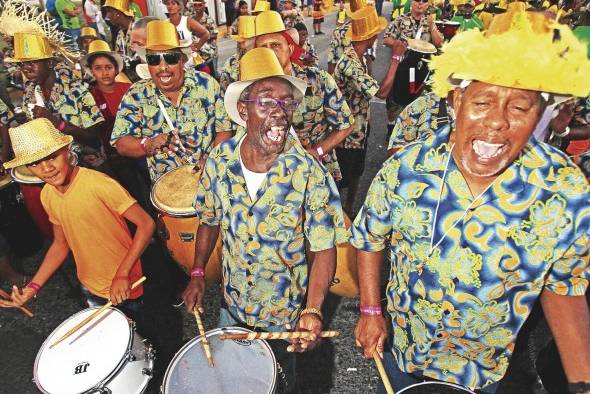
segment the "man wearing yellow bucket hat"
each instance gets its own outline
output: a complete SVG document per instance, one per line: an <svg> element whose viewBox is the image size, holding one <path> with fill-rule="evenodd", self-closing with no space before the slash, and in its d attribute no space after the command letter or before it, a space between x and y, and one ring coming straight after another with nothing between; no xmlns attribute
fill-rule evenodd
<svg viewBox="0 0 590 394"><path fill-rule="evenodd" d="M107 0L102 4L102 9L105 14L105 19L109 21L119 29L115 42L114 50L121 55L125 64L125 72L127 75L134 76L134 66L132 66L133 51L131 50L130 41L130 32L134 19L134 14L129 7L129 0ZM132 78L134 81L136 78Z"/></svg>
<svg viewBox="0 0 590 394"><path fill-rule="evenodd" d="M28 107L30 119L44 118L49 119L60 131L73 136L78 145L74 148L80 155L81 164L92 168L101 169L104 159L99 137L100 129L104 120L94 99L84 84L74 76L72 70L63 63L54 58L51 46L46 38L39 35L23 33L14 33L14 57L12 61L17 62L27 81L23 98L24 107Z"/></svg>
<svg viewBox="0 0 590 394"><path fill-rule="evenodd" d="M346 10L346 19L342 21L342 23L334 29L330 42L330 48L328 54L328 70L329 74L333 75L336 64L344 52L346 48L350 47L351 43L350 39L347 35L351 22L349 16L351 12L357 11L367 5L366 0L351 0L349 6Z"/></svg>
<svg viewBox="0 0 590 394"><path fill-rule="evenodd" d="M190 163L196 164L205 158L214 145L230 136L231 125L226 113L218 83L209 75L196 71L183 69L191 49L180 44L175 26L167 21L156 20L147 24L147 39L145 48L139 51L144 52L151 78L137 82L128 91L120 105L111 138L111 143L121 155L132 157L146 157L152 182L165 173L180 165Z"/></svg>
<svg viewBox="0 0 590 394"><path fill-rule="evenodd" d="M342 186L349 188L345 205L346 212L351 212L358 187L359 179L363 172L369 123L369 101L375 96L382 98L386 98L392 86L399 61L395 60L395 56L402 56L405 51L405 45L397 45L394 50L394 57L383 80L380 85L369 73L364 55L368 49L372 48L380 33L387 25L385 18L378 16L374 6L366 6L355 12L351 13L351 24L348 35L353 45L345 49L335 68L334 77L348 104L354 117L353 132L336 149L338 159L342 173Z"/></svg>
<svg viewBox="0 0 590 394"><path fill-rule="evenodd" d="M302 147L290 130L294 112L306 91L306 81L285 74L274 53L268 48L256 48L247 52L240 61L240 81L230 84L225 95L225 106L232 120L246 128L246 132L219 145L209 156L202 174L194 205L201 222L196 239L196 257L191 281L182 296L189 311L204 307L204 280L201 274L220 230L223 241L224 302L220 315L220 326L241 326L263 331L311 331L313 336L310 340L294 340L291 344L276 340L270 344L287 380L280 382L279 392L295 392L295 353L310 350L316 346L322 325L322 306L335 269L336 245L346 241L347 237L338 192L333 180L322 165ZM306 257L306 243L312 252L309 262Z"/></svg>
<svg viewBox="0 0 590 394"><path fill-rule="evenodd" d="M474 12L475 7L474 0L456 0L450 2L457 7L457 11L451 21L460 23L459 31L463 31L471 29L477 29L484 30L484 23Z"/></svg>
<svg viewBox="0 0 590 394"><path fill-rule="evenodd" d="M590 91L590 64L584 48L567 26L517 13L508 30L491 35L474 29L457 34L444 48L442 54L431 59L434 92L442 98L454 88L453 105L456 116L454 132L448 125L426 141L411 144L390 157L372 183L365 202L352 227L351 244L357 248L361 305L355 336L366 357L381 352L394 389L427 379L433 379L456 383L484 393L495 393L509 365L517 335L539 299L558 347L571 392L590 392L590 316L585 295L590 277L590 211L590 184L570 159L551 146L537 141L532 135L545 104L570 96L587 96ZM387 320L382 313L379 289L382 251L390 239L391 268L387 294ZM385 348L388 326L394 336L390 347Z"/></svg>
<svg viewBox="0 0 590 394"><path fill-rule="evenodd" d="M81 28L80 36L79 41L79 46L80 50L84 53L88 53L88 47L92 41L98 39L98 36L95 29L91 27L86 26Z"/></svg>
<svg viewBox="0 0 590 394"><path fill-rule="evenodd" d="M308 88L302 103L293 116L293 126L302 144L310 153L323 162L336 181L341 180L341 173L334 149L340 143L351 133L353 120L349 107L332 77L324 71L314 67L301 67L291 62L290 58L293 48L289 43L280 14L274 11L266 11L259 14L255 19L256 29L255 46L273 49L286 75L291 75L306 81Z"/></svg>
<svg viewBox="0 0 590 394"><path fill-rule="evenodd" d="M239 23L237 35L231 35L231 38L237 42L238 48L237 53L228 58L220 70L219 75L219 80L221 91L225 92L228 86L233 82L239 80L239 60L246 52L254 46L255 28L255 16L246 15L238 16Z"/></svg>
<svg viewBox="0 0 590 394"><path fill-rule="evenodd" d="M90 307L105 304L109 300L136 321L141 318L143 288L130 289L131 284L142 276L140 257L149 243L155 228L153 220L118 183L102 173L70 164L68 147L72 142L72 137L62 134L46 119L36 119L9 130L15 158L5 164L6 169L24 165L36 176L45 182L41 195L41 200L53 226L53 240L38 270L29 283L21 289L14 286L10 300L0 300L0 307L14 307L22 305L38 293L41 288L64 262L71 251L77 268L77 274ZM126 221L133 223L136 227L135 234L131 236Z"/></svg>

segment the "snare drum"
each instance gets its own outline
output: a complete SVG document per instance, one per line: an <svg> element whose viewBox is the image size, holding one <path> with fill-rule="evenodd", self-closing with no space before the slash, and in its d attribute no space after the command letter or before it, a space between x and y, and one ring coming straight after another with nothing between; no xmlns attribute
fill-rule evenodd
<svg viewBox="0 0 590 394"><path fill-rule="evenodd" d="M443 35L445 40L448 41L455 36L460 26L460 23L455 21L448 21L444 20L446 21L435 21L437 27Z"/></svg>
<svg viewBox="0 0 590 394"><path fill-rule="evenodd" d="M48 347L70 329L93 313L99 308L89 308L70 317L54 330L44 342L35 360L34 373L34 380L37 386L45 394L65 394L107 392L117 394L143 393L152 375L155 356L151 346L134 331L134 324L120 311L114 308L109 308L99 317L55 347Z"/></svg>
<svg viewBox="0 0 590 394"><path fill-rule="evenodd" d="M388 98L397 104L405 107L421 95L425 82L429 74L429 70L427 62L431 54L436 53L436 47L427 41L406 38L408 45L405 56L398 66L395 76L393 85Z"/></svg>
<svg viewBox="0 0 590 394"><path fill-rule="evenodd" d="M150 196L152 204L159 211L158 222L160 235L172 257L186 273L190 273L194 262L196 234L199 224L195 210L192 206L195 197L200 175L192 172L194 165L185 165L174 169L161 176L154 184ZM206 266L205 277L209 283L219 282L221 277L221 264L222 248L221 237L218 237L217 242Z"/></svg>
<svg viewBox="0 0 590 394"><path fill-rule="evenodd" d="M337 253L336 272L330 287L330 292L340 296L351 298L357 296L359 293L358 276L356 254L356 250L348 242L337 245ZM345 228L348 230L351 225L351 221L345 213L344 216Z"/></svg>
<svg viewBox="0 0 590 394"><path fill-rule="evenodd" d="M275 392L277 370L275 357L270 347L266 341L260 340L247 341L243 340L220 340L219 335L230 333L248 333L252 331L243 328L235 327L228 327L211 330L206 333L211 349L214 366L209 368L202 345L202 337L196 337L183 346L172 360L165 374L162 386L162 394L191 394L204 393L208 394L227 393L251 393L262 394Z"/></svg>

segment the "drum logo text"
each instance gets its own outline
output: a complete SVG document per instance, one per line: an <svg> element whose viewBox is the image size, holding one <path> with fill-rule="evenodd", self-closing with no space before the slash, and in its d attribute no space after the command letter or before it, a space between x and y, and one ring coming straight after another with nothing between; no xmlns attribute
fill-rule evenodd
<svg viewBox="0 0 590 394"><path fill-rule="evenodd" d="M75 375L79 374L84 373L86 372L89 365L89 362L84 362L80 363L75 367L74 374Z"/></svg>

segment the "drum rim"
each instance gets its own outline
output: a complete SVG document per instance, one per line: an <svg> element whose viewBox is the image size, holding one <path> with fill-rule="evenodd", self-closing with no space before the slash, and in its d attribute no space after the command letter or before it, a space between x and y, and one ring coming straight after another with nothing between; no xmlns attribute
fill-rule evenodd
<svg viewBox="0 0 590 394"><path fill-rule="evenodd" d="M131 324L125 314L119 310L113 307L110 307L106 309L121 314L129 324L129 338L126 351L123 357L115 367L105 378L98 382L92 387L81 393L93 393L98 389L103 387L112 379L125 363L127 360L127 356L131 349L133 343L134 333L133 324ZM43 350L47 347L49 340L54 332L55 332L71 319L87 311L100 309L101 306L84 309L70 316L52 331L42 344L37 354L34 365L33 378L35 383L39 390L46 394L52 394L44 389L41 385L38 379L38 367L39 359Z"/></svg>
<svg viewBox="0 0 590 394"><path fill-rule="evenodd" d="M401 394L408 389L413 388L418 386L429 385L438 385L449 386L466 391L466 392L476 394L468 388L463 386L458 385L453 383L440 381L424 381L426 382L421 382L413 384L402 389L397 394Z"/></svg>
<svg viewBox="0 0 590 394"><path fill-rule="evenodd" d="M454 26L460 26L461 23L456 21L452 21L450 20L448 21L438 20L434 22L437 24L444 24Z"/></svg>
<svg viewBox="0 0 590 394"><path fill-rule="evenodd" d="M34 179L25 179L18 176L16 172L18 168L23 166L18 166L10 169L10 175L14 181L21 184L26 184L35 185L46 184L41 179L33 175ZM70 161L73 166L77 165L79 161L78 156L74 151L70 151L71 159Z"/></svg>
<svg viewBox="0 0 590 394"><path fill-rule="evenodd" d="M155 190L158 183L165 175L178 170L182 169L186 167L194 167L194 165L188 164L184 164L173 169L160 176L153 184L150 193L150 200L153 206L160 212L172 217L184 218L189 217L193 217L197 216L196 208L195 210L193 207L191 212L172 212L162 207L160 203L157 202L155 195Z"/></svg>
<svg viewBox="0 0 590 394"><path fill-rule="evenodd" d="M168 393L168 387L172 366L175 365L178 358L183 355L188 348L192 347L193 343L198 342L200 335L190 340L179 349L171 360L162 379L161 389L161 393L164 394ZM208 338L220 332L227 333L252 333L254 331L241 327L230 326L226 327L219 327L206 332L206 337ZM263 340L256 340L263 342L264 347L266 347L271 356L275 372L272 383L271 389L267 394L271 394L275 391L277 383L277 363L275 355L267 341Z"/></svg>

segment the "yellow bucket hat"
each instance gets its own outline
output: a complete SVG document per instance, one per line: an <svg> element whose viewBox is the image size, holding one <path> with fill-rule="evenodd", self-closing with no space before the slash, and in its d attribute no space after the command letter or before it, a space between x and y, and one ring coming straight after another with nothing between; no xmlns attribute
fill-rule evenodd
<svg viewBox="0 0 590 394"><path fill-rule="evenodd" d="M257 37L265 34L278 33L282 32L286 30L283 20L280 14L275 11L270 10L262 12L256 16L255 23L255 36Z"/></svg>
<svg viewBox="0 0 590 394"><path fill-rule="evenodd" d="M240 96L245 89L256 81L272 77L279 77L288 81L295 87L294 94L296 99L300 100L305 94L307 83L301 79L291 76L285 74L275 54L271 49L265 48L254 48L244 54L240 61L240 80L229 85L224 96L224 103L227 113L234 122L245 127L246 123L241 117L238 111L237 106Z"/></svg>
<svg viewBox="0 0 590 394"><path fill-rule="evenodd" d="M487 34L475 29L459 33L448 43L443 46L441 55L432 57L429 66L434 72L432 79L434 93L443 97L463 80L474 80L505 87L524 89L550 93L560 96L575 96L584 97L590 95L590 60L586 57L587 47L579 41L568 27L547 19L529 18L526 12L514 13L510 28L506 31L495 34ZM493 21L490 29L494 30Z"/></svg>
<svg viewBox="0 0 590 394"><path fill-rule="evenodd" d="M98 39L91 42L88 49L88 53L82 58L81 63L89 74L90 72L90 67L88 63L89 58L93 55L100 54L105 54L110 56L115 59L118 68L119 74L123 69L124 64L122 57L117 52L113 52L109 46L107 42Z"/></svg>
<svg viewBox="0 0 590 394"><path fill-rule="evenodd" d="M353 41L363 41L369 39L383 31L387 26L387 21L384 17L379 17L374 6L367 6L349 15L351 18L351 24L346 35Z"/></svg>
<svg viewBox="0 0 590 394"><path fill-rule="evenodd" d="M258 0L255 5L254 9L252 10L252 14L257 14L261 12L268 11L270 11L271 7L270 2L265 0Z"/></svg>
<svg viewBox="0 0 590 394"><path fill-rule="evenodd" d="M109 7L121 12L122 13L127 16L132 17L134 16L133 12L129 8L129 0L106 0L106 1L102 6L102 8L106 8Z"/></svg>
<svg viewBox="0 0 590 394"><path fill-rule="evenodd" d="M350 0L350 5L345 5L345 8L346 14L351 15L351 13L355 12L367 6L367 1L365 0Z"/></svg>
<svg viewBox="0 0 590 394"><path fill-rule="evenodd" d="M20 126L9 129L9 135L15 157L13 160L4 163L4 167L8 169L32 163L42 159L62 148L72 143L73 137L62 133L56 129L54 125L47 119L43 118L38 118L23 124Z"/></svg>
<svg viewBox="0 0 590 394"><path fill-rule="evenodd" d="M96 31L94 28L87 26L83 27L82 26L80 33L80 38L89 37L94 37L98 38L98 36Z"/></svg>
<svg viewBox="0 0 590 394"><path fill-rule="evenodd" d="M181 43L175 26L170 22L166 20L155 20L148 23L146 27L146 46L138 48L137 53L141 58L144 58L147 50L158 51L165 51L175 49L179 49L188 56L191 54L190 43Z"/></svg>
<svg viewBox="0 0 590 394"><path fill-rule="evenodd" d="M256 35L255 30L255 22L256 16L247 15L243 15L239 17L238 26L238 35L231 35L232 39L238 42L243 42L248 39L252 38Z"/></svg>
<svg viewBox="0 0 590 394"><path fill-rule="evenodd" d="M47 38L44 36L38 34L26 33L14 33L13 39L14 45L14 57L5 59L5 62L14 63L47 59L50 59L54 57L52 48Z"/></svg>

